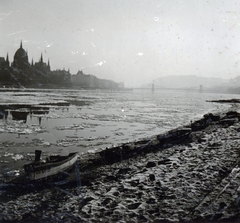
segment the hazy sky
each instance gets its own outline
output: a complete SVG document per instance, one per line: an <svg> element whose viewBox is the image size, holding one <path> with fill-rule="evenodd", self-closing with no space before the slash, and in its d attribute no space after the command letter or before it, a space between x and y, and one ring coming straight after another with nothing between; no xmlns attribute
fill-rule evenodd
<svg viewBox="0 0 240 223"><path fill-rule="evenodd" d="M234 0L123 0L0 0L0 56L5 56L8 52L11 63L15 52L19 47L21 39L23 43L23 48L28 51L29 63L33 57L34 62L38 61L42 51L44 61L50 60L51 69L70 69L71 74L76 74L79 69L88 74L92 74L100 78L111 79L118 82L122 81L127 86L136 86L146 83L150 83L154 79L168 75L194 75L214 77L231 78L240 75L240 0Z"/></svg>

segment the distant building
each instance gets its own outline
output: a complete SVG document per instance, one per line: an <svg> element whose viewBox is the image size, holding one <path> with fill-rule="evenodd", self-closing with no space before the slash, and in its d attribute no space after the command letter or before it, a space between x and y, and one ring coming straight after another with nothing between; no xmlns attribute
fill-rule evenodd
<svg viewBox="0 0 240 223"><path fill-rule="evenodd" d="M10 67L9 58L8 60L8 53L6 59L4 57L0 57L0 86L29 87L42 87L46 86L51 87L67 87L71 86L71 74L63 70L51 71L49 59L46 64L43 60L43 55L41 54L39 61L34 64L33 59L30 65L27 51L23 49L22 41L21 40L19 49L17 49L14 55L13 60Z"/></svg>
<svg viewBox="0 0 240 223"><path fill-rule="evenodd" d="M33 59L31 64L30 64L28 59L28 55L27 51L24 50L22 45L22 41L21 40L20 47L16 52L15 52L11 66L14 68L21 69L19 70L27 71L31 68L35 70L39 70L43 72L51 72L50 65L49 59L47 65L44 61L43 63L43 58L42 53L39 62L35 62L37 63L33 64ZM10 65L9 59L7 53L6 59L6 61L4 57L0 57L0 70L2 70L9 67Z"/></svg>
<svg viewBox="0 0 240 223"><path fill-rule="evenodd" d="M84 74L83 71L77 71L79 72L75 75L72 75L71 79L72 81L73 86L76 86L80 88L93 89L117 89L124 87L124 85L122 82L120 85L121 87L120 86L119 88L119 84L113 81L104 79L100 79L93 75L88 74Z"/></svg>
<svg viewBox="0 0 240 223"><path fill-rule="evenodd" d="M28 55L26 51L22 48L22 42L21 40L20 47L15 53L12 64L13 67L25 70L25 69L29 69L30 67L30 65L28 61Z"/></svg>
<svg viewBox="0 0 240 223"><path fill-rule="evenodd" d="M23 48L22 42L21 40L19 50L18 48L14 55L13 60L10 67L9 58L8 60L8 53L6 59L4 57L0 57L0 86L29 87L72 87L72 85L77 86L81 88L88 88L92 89L96 88L101 89L117 89L125 87L123 83L118 84L110 80L100 79L93 75L87 75L80 71L75 75L71 75L70 71L62 70L57 70L51 71L49 59L47 63L44 62L42 52L39 61L34 63L32 58L31 65L29 62L28 53Z"/></svg>
<svg viewBox="0 0 240 223"><path fill-rule="evenodd" d="M0 70L2 70L9 67L9 60L8 55L7 53L6 59L6 61L4 57L0 57Z"/></svg>
<svg viewBox="0 0 240 223"><path fill-rule="evenodd" d="M43 58L42 53L39 61L40 62L36 62L34 66L33 64L33 60L32 62L32 66L36 69L44 72L49 72L51 71L50 67L50 63L48 59L48 63L47 65L44 61L43 63Z"/></svg>

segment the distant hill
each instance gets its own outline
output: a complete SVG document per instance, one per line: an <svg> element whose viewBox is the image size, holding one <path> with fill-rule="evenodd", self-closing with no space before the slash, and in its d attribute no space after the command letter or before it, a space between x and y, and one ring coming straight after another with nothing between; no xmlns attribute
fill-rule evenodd
<svg viewBox="0 0 240 223"><path fill-rule="evenodd" d="M154 83L155 88L159 88L178 89L199 89L201 84L203 89L203 90L211 92L232 93L240 93L240 76L235 77L237 78L225 79L219 78L205 77L201 77L194 75L170 75L172 76L167 76L163 77L153 80L153 82L143 86L142 87L146 88L150 88Z"/></svg>
<svg viewBox="0 0 240 223"><path fill-rule="evenodd" d="M200 85L204 86L206 88L210 88L215 87L220 85L225 84L229 81L228 80L219 78L215 78L201 77L193 75L170 75L172 76L167 76L163 77L153 80L155 87L166 88L179 88L192 89L199 88Z"/></svg>
<svg viewBox="0 0 240 223"><path fill-rule="evenodd" d="M201 77L194 75L170 75L172 76L167 76L163 77L153 80L153 82L143 86L142 87L146 88L150 88L154 83L155 88L180 89L189 89L196 90L200 89L201 84L204 92L228 93L235 94L240 94L240 76L234 77L236 78L226 79L219 78L205 77Z"/></svg>
<svg viewBox="0 0 240 223"><path fill-rule="evenodd" d="M240 87L240 76L236 76L238 77L229 80L228 86L231 87Z"/></svg>

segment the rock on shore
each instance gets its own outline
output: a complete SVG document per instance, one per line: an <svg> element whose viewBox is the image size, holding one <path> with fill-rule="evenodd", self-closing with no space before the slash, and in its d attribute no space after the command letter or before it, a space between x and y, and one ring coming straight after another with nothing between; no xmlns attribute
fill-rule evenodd
<svg viewBox="0 0 240 223"><path fill-rule="evenodd" d="M192 130L187 139L173 143L166 137L156 137L143 145L151 151L144 150L141 154L134 155L135 150L125 159L105 165L99 164L97 168L83 169L80 173L81 180L77 180L77 186L66 188L55 184L50 188L22 195L13 200L7 201L1 204L2 220L7 222L7 220L44 222L240 222L240 117L238 112L232 111L218 116L206 115L203 120L192 124ZM167 139L161 146L161 139Z"/></svg>

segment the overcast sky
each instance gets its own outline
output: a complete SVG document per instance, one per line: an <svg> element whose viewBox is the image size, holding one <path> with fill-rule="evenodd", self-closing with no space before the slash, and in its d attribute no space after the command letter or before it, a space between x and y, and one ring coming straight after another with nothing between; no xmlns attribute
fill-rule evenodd
<svg viewBox="0 0 240 223"><path fill-rule="evenodd" d="M38 61L42 51L44 61L50 60L51 69L70 69L71 74L76 74L79 69L88 74L92 74L100 78L110 79L119 82L124 82L126 86L136 86L146 83L151 83L153 79L168 75L193 75L214 77L231 78L240 75L240 0L234 0L123 0L0 0L0 56L5 57L8 52L11 63L15 52L19 47L21 39L23 43L23 48L28 51L29 63L33 57L34 62Z"/></svg>

